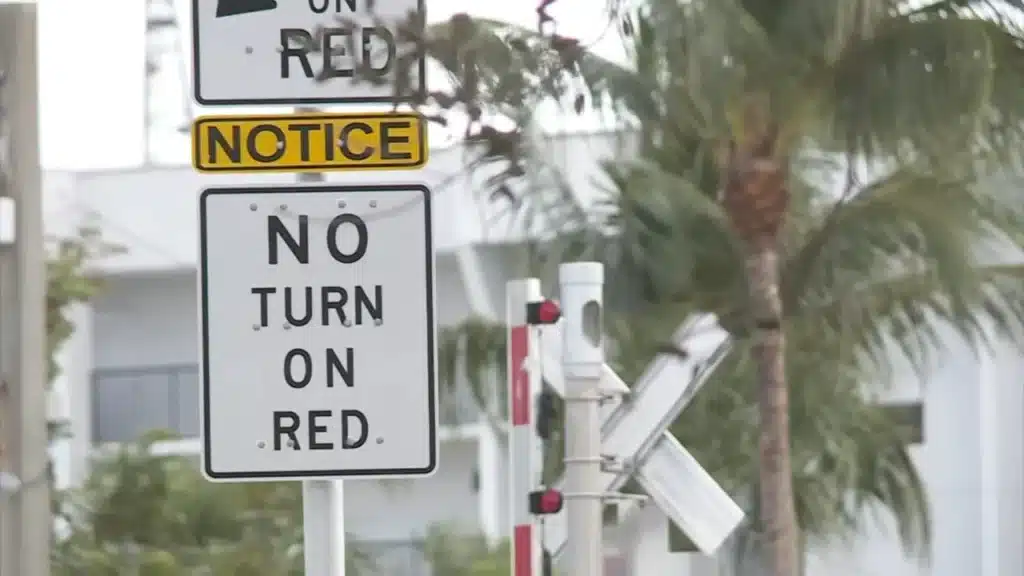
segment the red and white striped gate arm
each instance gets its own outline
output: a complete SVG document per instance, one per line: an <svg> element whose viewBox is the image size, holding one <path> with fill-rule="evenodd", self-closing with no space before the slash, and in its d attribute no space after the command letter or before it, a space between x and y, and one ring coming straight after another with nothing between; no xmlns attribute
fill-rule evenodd
<svg viewBox="0 0 1024 576"><path fill-rule="evenodd" d="M541 576L542 541L529 508L529 493L540 486L543 444L536 434L535 417L536 398L542 388L542 376L534 366L538 366L540 353L537 331L529 326L527 319L527 303L543 301L539 279L523 279L508 282L506 290L506 316L507 330L509 411L511 422L509 438L509 460L510 516L512 524L512 554L513 576Z"/></svg>

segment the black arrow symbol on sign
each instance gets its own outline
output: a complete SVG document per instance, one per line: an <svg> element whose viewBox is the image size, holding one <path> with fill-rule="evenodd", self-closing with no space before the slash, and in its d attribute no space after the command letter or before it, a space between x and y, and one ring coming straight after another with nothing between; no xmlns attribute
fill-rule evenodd
<svg viewBox="0 0 1024 576"><path fill-rule="evenodd" d="M217 5L216 18L273 10L277 8L277 0L217 0Z"/></svg>

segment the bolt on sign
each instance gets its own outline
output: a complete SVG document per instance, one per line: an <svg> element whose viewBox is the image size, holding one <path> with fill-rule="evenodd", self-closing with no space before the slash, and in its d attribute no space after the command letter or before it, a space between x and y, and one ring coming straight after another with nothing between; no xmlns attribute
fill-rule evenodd
<svg viewBox="0 0 1024 576"><path fill-rule="evenodd" d="M211 116L196 118L192 127L193 167L200 172L318 172L373 169L382 170L409 170L423 168L428 158L426 123L418 114L383 113L379 114L309 114L226 116Z"/></svg>
<svg viewBox="0 0 1024 576"><path fill-rule="evenodd" d="M425 22L424 0L192 0L193 54L193 96L200 105L317 105L351 103L392 102L395 73L400 63L415 59L408 73L410 92L425 94L425 60L416 54L416 47L407 30L410 22Z"/></svg>
<svg viewBox="0 0 1024 576"><path fill-rule="evenodd" d="M210 480L228 481L366 477L425 476L435 471L438 451L435 361L434 266L429 190L422 185L346 185L207 188L200 197L200 277L203 471Z"/></svg>

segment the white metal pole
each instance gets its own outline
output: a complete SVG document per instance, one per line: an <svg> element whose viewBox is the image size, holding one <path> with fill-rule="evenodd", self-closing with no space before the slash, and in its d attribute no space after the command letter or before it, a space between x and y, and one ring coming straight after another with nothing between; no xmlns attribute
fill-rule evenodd
<svg viewBox="0 0 1024 576"><path fill-rule="evenodd" d="M311 480L303 482L303 523L305 576L345 576L345 555L344 485L342 480ZM301 182L322 182L326 179L322 173L300 173L297 178ZM314 113L319 110L313 108L296 108L297 113Z"/></svg>
<svg viewBox="0 0 1024 576"><path fill-rule="evenodd" d="M603 572L603 549L602 516L603 499L600 418L600 377L604 362L603 341L603 264L584 262L563 264L559 268L563 322L563 367L566 384L565 451L565 493L568 530L567 549L567 575L601 576Z"/></svg>
<svg viewBox="0 0 1024 576"><path fill-rule="evenodd" d="M0 303L0 394L6 394L6 412L0 415L11 435L0 440L0 449L6 453L0 460L20 482L20 487L7 499L0 537L0 573L4 576L48 576L50 572L49 554L52 531L48 475L48 458L45 308L45 259L43 241L38 115L37 11L35 3L7 4L0 2L0 67L6 75L7 86L3 89L8 158L0 160L6 165L7 193L15 202L15 239L13 249L3 255Z"/></svg>
<svg viewBox="0 0 1024 576"><path fill-rule="evenodd" d="M306 576L345 576L345 556L344 495L341 481L323 480L303 481L303 510L304 562Z"/></svg>

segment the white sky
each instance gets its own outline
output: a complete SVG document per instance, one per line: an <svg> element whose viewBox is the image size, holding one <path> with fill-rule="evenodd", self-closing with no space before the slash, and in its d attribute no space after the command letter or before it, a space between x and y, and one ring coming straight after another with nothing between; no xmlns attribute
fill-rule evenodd
<svg viewBox="0 0 1024 576"><path fill-rule="evenodd" d="M40 83L42 162L47 169L90 170L136 166L143 160L144 23L146 0L40 0ZM609 31L604 0L558 0L551 13L558 18L560 33L580 38L586 44L594 43L598 52L619 60L624 53L613 26ZM428 19L436 22L460 11L531 27L536 26L536 0L427 0ZM152 143L154 155L164 162L187 163L188 137L174 134L173 127L166 127ZM181 97L190 98L190 87L180 85L175 77L163 79L155 99L172 113L182 108ZM580 127L580 123L593 125L593 120L562 120L558 123L567 129ZM226 114L241 111L237 108L219 107L201 112ZM187 20L188 0L174 0ZM190 60L187 30L181 56Z"/></svg>

